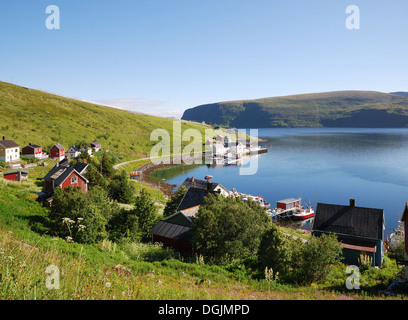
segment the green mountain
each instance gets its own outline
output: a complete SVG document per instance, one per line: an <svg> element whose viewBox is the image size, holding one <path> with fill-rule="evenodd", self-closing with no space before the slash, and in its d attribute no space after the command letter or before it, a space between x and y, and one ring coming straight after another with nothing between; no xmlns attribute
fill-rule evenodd
<svg viewBox="0 0 408 320"><path fill-rule="evenodd" d="M0 82L0 140L4 135L7 139L11 139L23 147L29 143L41 145L45 151L55 143L60 142L67 150L71 145L81 142L89 143L93 141L101 142L103 148L121 155L125 158L143 157L150 152L151 148L159 142L150 140L150 135L153 130L161 128L167 130L172 137L173 127L173 119L157 117L99 105L67 98L12 84ZM191 128L195 128L203 132L206 127L200 124L188 123L182 123L182 131Z"/></svg>
<svg viewBox="0 0 408 320"><path fill-rule="evenodd" d="M305 94L249 100L229 101L203 105L188 109L184 113L181 119L201 122L203 121L224 126L243 128L294 127L408 127L408 97L398 94L393 94L370 91L336 91L323 93Z"/></svg>

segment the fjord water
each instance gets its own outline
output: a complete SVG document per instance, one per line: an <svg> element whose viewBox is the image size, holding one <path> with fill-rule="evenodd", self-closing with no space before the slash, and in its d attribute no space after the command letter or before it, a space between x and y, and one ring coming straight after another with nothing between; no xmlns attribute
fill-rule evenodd
<svg viewBox="0 0 408 320"><path fill-rule="evenodd" d="M229 189L235 188L240 192L261 196L274 207L277 200L292 197L302 197L303 204L310 204L315 207L317 202L347 205L350 198L355 198L357 206L385 209L386 235L396 228L405 203L408 199L408 129L334 128L292 128L288 129L274 128L272 129L258 129L258 136L266 141L259 144L268 148L268 153L250 159L251 162L258 161L258 169L254 175L240 175L240 167L234 165L215 168L207 165L187 167L176 176L166 179L167 183L180 185L187 176L202 179L207 175L213 175L213 181L222 184Z"/></svg>

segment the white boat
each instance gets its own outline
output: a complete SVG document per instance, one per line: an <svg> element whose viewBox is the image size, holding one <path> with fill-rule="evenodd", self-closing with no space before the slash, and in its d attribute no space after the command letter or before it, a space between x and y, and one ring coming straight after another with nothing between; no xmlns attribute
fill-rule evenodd
<svg viewBox="0 0 408 320"><path fill-rule="evenodd" d="M310 206L305 209L306 208L298 208L293 212L292 217L293 219L298 220L303 220L311 218L314 216L314 211L313 207Z"/></svg>
<svg viewBox="0 0 408 320"><path fill-rule="evenodd" d="M398 226L395 230L390 236L390 248L393 252L398 246L405 238L405 234L404 229L401 223L401 221L398 222Z"/></svg>

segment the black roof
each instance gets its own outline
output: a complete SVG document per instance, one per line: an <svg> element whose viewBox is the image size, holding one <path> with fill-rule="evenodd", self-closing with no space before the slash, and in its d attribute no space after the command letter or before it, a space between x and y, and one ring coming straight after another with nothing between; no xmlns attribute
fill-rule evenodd
<svg viewBox="0 0 408 320"><path fill-rule="evenodd" d="M54 181L56 185L58 185L62 184L71 173L75 171L81 177L86 181L88 182L89 181L74 168L56 165L51 169L43 179L47 181Z"/></svg>
<svg viewBox="0 0 408 320"><path fill-rule="evenodd" d="M151 233L157 235L164 237L181 241L191 241L192 238L191 229L190 227L180 225L169 222L163 220L161 221L160 221L152 228Z"/></svg>
<svg viewBox="0 0 408 320"><path fill-rule="evenodd" d="M379 209L353 206L318 203L315 214L313 226L313 231L319 231L327 233L334 233L342 235L365 238L383 240L384 217L384 213L383 209Z"/></svg>
<svg viewBox="0 0 408 320"><path fill-rule="evenodd" d="M206 189L207 189L207 181L193 178L194 177L187 177L183 183L182 183L187 189L191 187ZM210 190L212 190L212 191L218 186L219 186L227 191L228 191L224 186L218 183L213 182L209 182L211 183Z"/></svg>
<svg viewBox="0 0 408 320"><path fill-rule="evenodd" d="M88 164L83 162L78 162L73 166L73 170L74 168L78 173L83 174L84 170L88 167Z"/></svg>
<svg viewBox="0 0 408 320"><path fill-rule="evenodd" d="M186 209L200 205L203 201L204 197L208 195L210 193L215 193L206 189L190 187L184 196L178 207L177 206L177 211L185 210Z"/></svg>

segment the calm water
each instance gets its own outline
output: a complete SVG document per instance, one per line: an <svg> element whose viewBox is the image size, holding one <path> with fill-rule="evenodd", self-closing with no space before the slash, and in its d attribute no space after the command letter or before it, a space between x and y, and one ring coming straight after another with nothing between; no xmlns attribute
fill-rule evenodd
<svg viewBox="0 0 408 320"><path fill-rule="evenodd" d="M255 175L240 175L240 166L228 166L215 168L205 165L185 168L177 172L177 175L166 179L167 183L180 185L186 177L193 176L202 180L207 173L214 176L213 181L221 183L229 189L235 188L241 192L261 196L275 207L277 200L292 197L302 197L302 201L315 207L317 202L348 205L350 198L355 198L357 206L385 209L386 234L396 227L399 219L398 213L403 211L405 203L408 199L408 129L370 129L338 128L302 128L300 129L259 129L259 137L268 140L259 144L268 148L268 153L248 161L258 161L258 169Z"/></svg>

